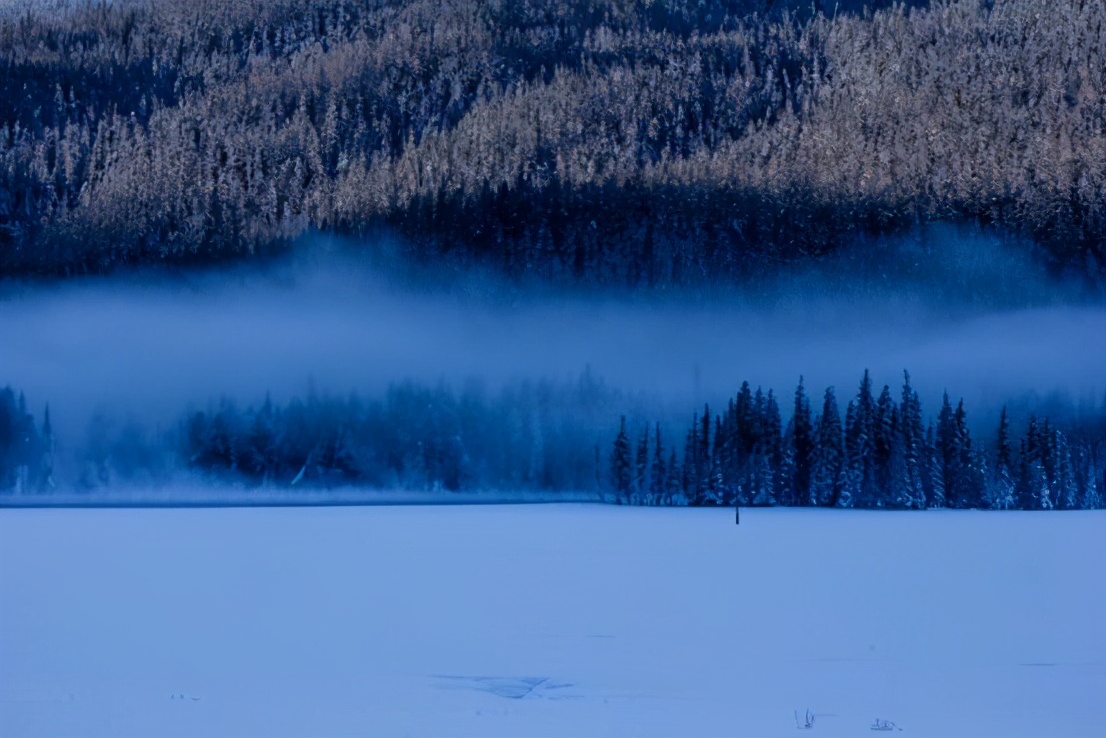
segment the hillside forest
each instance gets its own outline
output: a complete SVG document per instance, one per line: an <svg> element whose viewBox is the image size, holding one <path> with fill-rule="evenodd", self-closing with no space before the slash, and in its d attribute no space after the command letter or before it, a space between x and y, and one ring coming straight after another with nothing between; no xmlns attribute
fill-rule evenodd
<svg viewBox="0 0 1106 738"><path fill-rule="evenodd" d="M941 0L903 3L814 0L580 0L221 0L121 2L47 0L6 5L0 14L0 272L11 275L99 273L134 264L185 264L250 258L291 248L302 234L318 231L364 238L380 232L400 234L406 255L443 264L480 265L544 280L659 287L720 282L831 253L862 235L897 231L930 221L971 221L1034 240L1047 266L1101 286L1106 259L1106 4L1095 0Z"/></svg>

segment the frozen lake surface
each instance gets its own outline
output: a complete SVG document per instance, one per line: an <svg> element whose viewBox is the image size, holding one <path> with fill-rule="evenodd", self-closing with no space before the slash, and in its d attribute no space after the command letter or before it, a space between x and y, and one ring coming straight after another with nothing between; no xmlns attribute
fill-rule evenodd
<svg viewBox="0 0 1106 738"><path fill-rule="evenodd" d="M869 736L874 719L893 721L905 736L1101 736L1106 726L1106 513L847 512L749 509L735 527L731 510L637 509L563 503L544 505L227 509L0 510L0 736L685 736ZM797 732L794 715L814 714L814 729Z"/></svg>

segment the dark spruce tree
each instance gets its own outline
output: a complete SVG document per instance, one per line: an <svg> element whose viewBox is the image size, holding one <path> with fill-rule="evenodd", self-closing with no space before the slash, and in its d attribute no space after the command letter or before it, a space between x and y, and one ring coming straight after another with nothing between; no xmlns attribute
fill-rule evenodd
<svg viewBox="0 0 1106 738"><path fill-rule="evenodd" d="M1001 411L997 435L992 475L989 492L988 507L1001 510L1008 510L1017 506L1017 497L1013 469L1013 453L1011 445L1010 430L1005 404Z"/></svg>
<svg viewBox="0 0 1106 738"><path fill-rule="evenodd" d="M866 508L875 507L880 491L877 484L874 446L875 404L872 394L869 372L865 370L856 398L849 404L846 414L845 441L846 445L847 467L846 486L848 496L853 506Z"/></svg>
<svg viewBox="0 0 1106 738"><path fill-rule="evenodd" d="M822 409L819 419L812 467L811 496L810 504L817 506L837 506L843 503L841 497L844 488L845 478L845 452L842 425L833 387L829 387L825 390Z"/></svg>
<svg viewBox="0 0 1106 738"><path fill-rule="evenodd" d="M800 378L795 392L792 418L788 438L793 461L793 481L780 503L790 505L809 505L811 498L811 476L814 451L814 438L809 401L806 395L802 376Z"/></svg>
<svg viewBox="0 0 1106 738"><path fill-rule="evenodd" d="M884 385L876 404L875 421L873 425L873 452L876 487L879 492L876 496L873 507L883 507L889 498L893 499L899 497L901 493L898 488L906 471L902 463L896 464L897 468L892 468L893 457L900 454L898 433L898 412L890 393L889 386Z"/></svg>
<svg viewBox="0 0 1106 738"><path fill-rule="evenodd" d="M611 458L611 484L615 492L616 500L623 504L628 504L631 500L631 496L633 485L633 468L630 443L626 430L626 419L623 415L620 420L620 428L614 442Z"/></svg>
<svg viewBox="0 0 1106 738"><path fill-rule="evenodd" d="M649 450L648 445L649 429L647 424L642 432L638 442L634 460L633 481L633 496L637 502L644 503L648 498L650 490L649 469Z"/></svg>
<svg viewBox="0 0 1106 738"><path fill-rule="evenodd" d="M669 488L668 471L665 460L660 424L658 421L655 425L655 432L652 465L650 470L649 489L649 503L655 505L673 504L668 497Z"/></svg>
<svg viewBox="0 0 1106 738"><path fill-rule="evenodd" d="M899 481L899 506L914 509L925 509L928 505L925 477L926 471L925 458L926 454L924 430L920 398L910 385L910 374L904 370L904 381L899 415L902 456L902 477Z"/></svg>
<svg viewBox="0 0 1106 738"><path fill-rule="evenodd" d="M41 435L36 427L33 415L28 412L26 400L21 391L17 397L11 387L4 387L0 392L0 492L26 493L47 491L54 487L53 466L53 434L48 410Z"/></svg>

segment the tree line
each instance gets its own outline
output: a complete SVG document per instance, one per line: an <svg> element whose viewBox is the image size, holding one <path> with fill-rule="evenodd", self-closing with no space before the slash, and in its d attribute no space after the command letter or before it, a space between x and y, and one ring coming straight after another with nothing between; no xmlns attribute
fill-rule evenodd
<svg viewBox="0 0 1106 738"><path fill-rule="evenodd" d="M1092 509L1102 507L1106 467L1106 428L1099 426L1061 428L1048 420L1031 417L1016 447L1005 406L1002 410L993 444L973 444L962 399L953 407L946 392L935 422L925 423L920 400L906 372L901 393L896 400L887 384L876 397L869 374L865 371L856 396L848 402L843 421L833 386L825 389L820 412L813 411L801 379L795 392L790 421L783 427L779 405L772 391L752 390L746 381L722 413L712 415L708 405L694 417L685 436L682 459L664 445L660 423L645 427L633 442L624 416L611 452L610 483L616 500L629 504L664 504L914 509Z"/></svg>
<svg viewBox="0 0 1106 738"><path fill-rule="evenodd" d="M546 1L542 0L216 0L119 2L11 3L0 18L0 273L99 271L130 263L207 261L280 251L309 229L364 236L385 229L399 231L413 256L482 264L546 279L661 286L719 280L832 251L859 235L935 220L974 219L1035 238L1053 265L1100 280L1106 260L1106 4L1092 0L942 0L922 2L771 0Z"/></svg>
<svg viewBox="0 0 1106 738"><path fill-rule="evenodd" d="M53 472L53 462L55 441L50 420L49 406L45 410L41 429L36 423L33 415L28 411L26 399L23 393L15 394L11 387L4 387L0 392L0 491L28 492L37 491L48 491L56 487Z"/></svg>
<svg viewBox="0 0 1106 738"><path fill-rule="evenodd" d="M215 410L190 412L184 423L182 459L189 469L216 480L235 479L258 485L297 486L351 485L436 491L491 490L581 491L595 489L604 482L597 478L600 427L614 407L623 403L621 395L587 373L565 385L542 381L513 383L493 394L475 383L458 392L446 386L429 387L409 382L392 386L378 399L308 397L277 406L269 400L243 411L225 400Z"/></svg>
<svg viewBox="0 0 1106 738"><path fill-rule="evenodd" d="M473 381L458 389L407 382L393 385L378 397L308 395L279 403L267 396L262 402L245 407L227 398L182 413L178 422L159 430L99 413L90 418L85 439L67 439L61 454L50 428L48 410L44 427L38 424L21 396L6 388L0 395L0 492L50 492L61 478L66 488L78 491L115 487L156 487L177 481L285 488L350 486L433 491L512 490L592 491L605 485L599 456L606 454L605 431L611 417L628 408L642 407L643 400L616 390L587 371L571 382L517 381L493 390ZM52 470L49 484L41 469Z"/></svg>
<svg viewBox="0 0 1106 738"><path fill-rule="evenodd" d="M41 426L10 387L0 391L0 492L41 493L57 489L59 476L75 491L123 485L155 486L185 479L268 488L351 487L429 491L588 492L613 503L650 505L787 506L907 509L1089 509L1102 507L1106 470L1106 408L1091 418L1048 419L1032 416L1016 432L1004 407L992 438L982 443L972 437L963 401L953 404L945 394L935 418L927 419L907 373L896 397L886 385L877 396L867 371L842 417L833 387L826 389L816 412L800 379L786 422L775 394L744 384L720 414L705 406L675 443L672 422L646 422L647 402L621 394L587 372L572 383L514 382L493 392L473 383L458 391L444 385L396 384L378 398L316 396L242 407L226 398L203 410L188 410L173 430L155 435L132 423L119 426L94 417L86 441L66 463L60 462L47 408ZM611 420L633 407L630 421L623 413L613 445L608 441Z"/></svg>

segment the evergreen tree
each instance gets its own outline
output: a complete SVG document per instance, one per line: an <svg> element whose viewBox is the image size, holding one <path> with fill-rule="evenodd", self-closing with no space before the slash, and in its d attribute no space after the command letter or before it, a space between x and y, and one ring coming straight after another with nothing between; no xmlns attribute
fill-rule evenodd
<svg viewBox="0 0 1106 738"><path fill-rule="evenodd" d="M698 432L696 436L698 443L695 456L695 478L696 484L694 495L698 505L705 505L714 504L711 450L711 418L709 405L705 405Z"/></svg>
<svg viewBox="0 0 1106 738"><path fill-rule="evenodd" d="M973 450L971 437L966 421L966 413L962 398L958 403L954 416L954 421L956 436L956 446L959 454L955 464L956 498L959 508L984 508L984 490L986 483L985 459Z"/></svg>
<svg viewBox="0 0 1106 738"><path fill-rule="evenodd" d="M957 474L960 455L959 442L959 436L955 423L953 410L947 392L943 396L941 409L938 416L936 439L937 454L940 460L941 475L945 492L946 505L951 508L959 507Z"/></svg>
<svg viewBox="0 0 1106 738"><path fill-rule="evenodd" d="M937 444L935 428L932 423L927 427L924 451L925 457L925 468L926 496L928 507L941 509L947 506L946 496L944 462L942 453Z"/></svg>
<svg viewBox="0 0 1106 738"><path fill-rule="evenodd" d="M645 426L639 439L636 450L634 467L633 494L637 502L641 503L645 501L650 490L649 473L648 425Z"/></svg>
<svg viewBox="0 0 1106 738"><path fill-rule="evenodd" d="M1017 489L1019 508L1029 510L1052 509L1053 503L1051 498L1044 458L1046 454L1044 439L1047 435L1047 428L1042 428L1035 416L1031 416L1022 442L1019 457Z"/></svg>
<svg viewBox="0 0 1106 738"><path fill-rule="evenodd" d="M1078 456L1079 466L1083 471L1082 494L1080 508L1085 509L1101 509L1103 505L1102 493L1098 483L1102 470L1096 468L1091 456L1088 452L1086 445L1081 444Z"/></svg>
<svg viewBox="0 0 1106 738"><path fill-rule="evenodd" d="M985 482L981 459L973 452L963 401L959 401L954 411L945 392L937 430L937 444L942 464L946 499L949 507L962 509L982 507Z"/></svg>
<svg viewBox="0 0 1106 738"><path fill-rule="evenodd" d="M899 442L897 435L898 425L897 411L888 386L884 385L876 404L875 421L873 427L873 450L876 485L875 507L882 507L885 501L902 496L901 486L903 479L895 479L891 468L893 455ZM905 464L900 463L896 472L905 477Z"/></svg>
<svg viewBox="0 0 1106 738"><path fill-rule="evenodd" d="M680 499L687 504L686 488L682 486L680 477L677 471L679 469L676 451L672 450L670 453L667 469L667 478L665 490L665 504L673 504Z"/></svg>
<svg viewBox="0 0 1106 738"><path fill-rule="evenodd" d="M721 417L715 417L715 429L713 439L713 447L711 452L709 468L709 482L707 493L711 504L718 505L727 505L731 504L724 482L724 472L722 464L722 448L724 444L724 437L722 431Z"/></svg>
<svg viewBox="0 0 1106 738"><path fill-rule="evenodd" d="M850 404L846 413L846 424L845 433L847 460L847 487L854 506L861 507L875 507L879 492L876 474L874 442L874 428L876 420L875 404L871 391L871 383L869 372L865 370L856 398Z"/></svg>
<svg viewBox="0 0 1106 738"><path fill-rule="evenodd" d="M887 463L887 472L890 486L886 496L886 506L901 509L924 509L924 501L917 500L914 496L905 456L904 445L898 441L899 435L895 434L896 441L892 444L890 458Z"/></svg>
<svg viewBox="0 0 1106 738"><path fill-rule="evenodd" d="M833 387L828 387L825 391L822 411L819 420L812 469L811 497L808 504L819 506L836 506L844 488L845 458L844 441L840 417Z"/></svg>
<svg viewBox="0 0 1106 738"><path fill-rule="evenodd" d="M1059 509L1072 510L1079 508L1079 493L1076 482L1076 475L1072 460L1070 444L1066 435L1057 428L1054 432L1054 446L1056 450L1055 478L1052 482L1052 498L1057 500Z"/></svg>
<svg viewBox="0 0 1106 738"><path fill-rule="evenodd" d="M668 470L666 466L662 441L660 423L655 424L655 435L652 466L650 476L649 496L651 504L658 505L665 504L668 487Z"/></svg>
<svg viewBox="0 0 1106 738"><path fill-rule="evenodd" d="M1034 459L1026 465L1025 482L1031 501L1028 509L1049 510L1054 508L1046 472L1040 459Z"/></svg>
<svg viewBox="0 0 1106 738"><path fill-rule="evenodd" d="M1003 406L1000 417L996 446L995 460L989 495L989 506L993 509L1008 510L1016 506L1016 493L1012 468L1012 455L1009 424L1007 413L1007 408Z"/></svg>
<svg viewBox="0 0 1106 738"><path fill-rule="evenodd" d="M611 460L611 482L616 494L616 498L620 503L629 504L633 482L632 475L632 463L630 443L626 430L626 417L622 416L620 422L620 429L615 440Z"/></svg>
<svg viewBox="0 0 1106 738"><path fill-rule="evenodd" d="M49 404L45 408L42 434L40 440L40 466L38 476L38 485L41 491L49 491L57 487L54 477L54 459L56 448L56 441L53 431L51 420Z"/></svg>
<svg viewBox="0 0 1106 738"><path fill-rule="evenodd" d="M761 436L758 451L762 459L760 473L768 498L772 500L772 504L781 504L781 496L783 492L779 484L781 478L779 472L783 464L784 455L781 414L773 392L769 390L765 399L761 430ZM806 501L793 499L793 504L810 504Z"/></svg>
<svg viewBox="0 0 1106 738"><path fill-rule="evenodd" d="M714 462L720 471L719 494L723 505L732 505L737 497L739 470L737 460L737 447L739 443L737 428L735 401L732 397L727 403L727 407L723 414L720 427L716 430L715 439Z"/></svg>
<svg viewBox="0 0 1106 738"><path fill-rule="evenodd" d="M793 484L786 491L786 498L780 501L788 505L808 504L811 492L811 477L814 447L813 427L809 402L806 395L802 377L801 376L795 393L790 439L794 470Z"/></svg>
<svg viewBox="0 0 1106 738"><path fill-rule="evenodd" d="M904 370L904 382L899 416L903 463L903 479L899 482L904 505L909 508L925 510L928 505L925 477L925 442L920 399L911 386L909 373Z"/></svg>
<svg viewBox="0 0 1106 738"><path fill-rule="evenodd" d="M699 457L700 448L699 433L700 424L698 414L695 414L686 438L681 480L682 493L690 505L699 505L704 504L699 496L700 485L699 472L701 465Z"/></svg>
<svg viewBox="0 0 1106 738"><path fill-rule="evenodd" d="M792 487L795 473L793 434L793 423L789 422L781 443L780 465L777 469L775 485L778 497L793 495Z"/></svg>
<svg viewBox="0 0 1106 738"><path fill-rule="evenodd" d="M278 439L276 427L278 420L268 393L261 409L254 414L248 435L246 439L242 463L244 471L249 475L259 478L262 485L268 485L277 473L279 458Z"/></svg>

